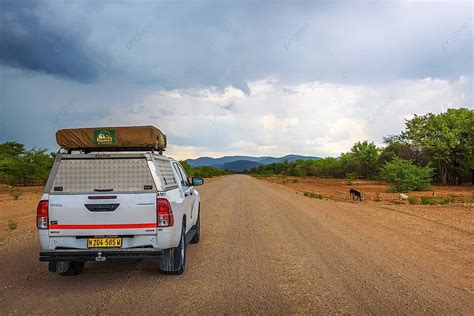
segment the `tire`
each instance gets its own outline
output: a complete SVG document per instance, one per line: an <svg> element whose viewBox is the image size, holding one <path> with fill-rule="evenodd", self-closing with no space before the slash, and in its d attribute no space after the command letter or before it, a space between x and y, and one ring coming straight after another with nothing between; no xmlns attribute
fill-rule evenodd
<svg viewBox="0 0 474 316"><path fill-rule="evenodd" d="M190 243L195 244L199 243L200 239L200 207L199 205L198 212L198 218L196 223L193 227L193 228L196 232L192 239L191 239Z"/></svg>
<svg viewBox="0 0 474 316"><path fill-rule="evenodd" d="M185 226L184 221L181 232L181 236L178 247L164 250L164 254L160 261L160 270L166 274L179 275L183 274L185 270L186 256Z"/></svg>
<svg viewBox="0 0 474 316"><path fill-rule="evenodd" d="M85 262L74 261L72 262L60 262L62 263L51 262L49 263L49 267L51 270L52 266L52 265L56 267L56 272L60 270L59 274L63 276L79 275L83 270L84 268Z"/></svg>

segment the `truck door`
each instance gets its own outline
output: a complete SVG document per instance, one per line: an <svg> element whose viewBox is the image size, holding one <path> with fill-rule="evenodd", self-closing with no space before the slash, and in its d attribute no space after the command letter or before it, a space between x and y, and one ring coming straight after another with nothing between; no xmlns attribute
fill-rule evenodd
<svg viewBox="0 0 474 316"><path fill-rule="evenodd" d="M184 201L183 205L185 212L187 220L186 227L186 232L191 228L194 221L194 217L195 215L192 209L194 202L194 191L188 178L184 170L178 163L174 162L173 166L178 177L181 190L184 195Z"/></svg>

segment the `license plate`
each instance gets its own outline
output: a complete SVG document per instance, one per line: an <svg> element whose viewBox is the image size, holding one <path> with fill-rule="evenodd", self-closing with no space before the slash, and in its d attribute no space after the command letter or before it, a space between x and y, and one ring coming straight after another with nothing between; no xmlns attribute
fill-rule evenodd
<svg viewBox="0 0 474 316"><path fill-rule="evenodd" d="M122 245L122 239L120 238L88 238L87 242L88 244L88 248L107 248L111 247L116 248L120 248Z"/></svg>

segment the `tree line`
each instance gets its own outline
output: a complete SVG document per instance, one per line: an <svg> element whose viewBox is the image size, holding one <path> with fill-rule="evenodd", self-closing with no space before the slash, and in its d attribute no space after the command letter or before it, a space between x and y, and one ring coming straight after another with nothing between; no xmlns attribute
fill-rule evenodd
<svg viewBox="0 0 474 316"><path fill-rule="evenodd" d="M406 121L405 130L398 135L392 135L384 138L385 147L377 147L373 142L363 141L355 143L350 151L342 154L338 158L329 157L318 160L275 163L252 169L248 173L264 175L318 176L322 177L376 179L383 179L388 181L399 189L406 190L398 186L407 186L411 189L426 189L433 180L443 184L460 184L468 181L474 184L474 160L473 156L474 140L474 111L466 108L449 109L445 112L438 114L415 115L412 119Z"/></svg>
<svg viewBox="0 0 474 316"><path fill-rule="evenodd" d="M222 170L215 167L209 166L192 167L185 161L180 161L181 164L186 171L189 176L192 177L210 178L212 177L230 174L233 172L226 170Z"/></svg>
<svg viewBox="0 0 474 316"><path fill-rule="evenodd" d="M17 185L43 185L46 181L54 161L55 153L48 153L47 149L34 148L27 150L23 144L16 142L5 142L0 145L0 184ZM186 161L180 161L190 176L206 178L227 174L231 172L208 166L192 168Z"/></svg>
<svg viewBox="0 0 474 316"><path fill-rule="evenodd" d="M17 142L6 142L1 144L0 145L0 183L12 185L40 185L44 184L48 176L54 160L54 153L48 153L46 149L41 149L35 148L27 150L24 145Z"/></svg>
<svg viewBox="0 0 474 316"><path fill-rule="evenodd" d="M424 189L433 181L445 184L458 184L470 181L474 185L474 111L466 108L448 109L445 113L416 116L406 122L405 130L398 135L392 135L384 138L385 147L378 147L373 142L363 141L355 143L350 151L336 158L330 157L318 160L275 163L252 169L249 173L265 175L315 176L340 178L385 179L398 190L415 189ZM27 150L24 145L17 142L0 143L0 183L12 185L39 185L45 183L54 160L54 153L48 153L46 149L36 148ZM204 178L228 174L231 172L212 167L192 167L184 161L182 163L189 175Z"/></svg>

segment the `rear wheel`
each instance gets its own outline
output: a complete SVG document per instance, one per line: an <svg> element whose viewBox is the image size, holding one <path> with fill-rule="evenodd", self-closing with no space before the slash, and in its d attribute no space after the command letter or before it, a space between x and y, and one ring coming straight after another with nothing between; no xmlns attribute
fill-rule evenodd
<svg viewBox="0 0 474 316"><path fill-rule="evenodd" d="M183 273L185 269L186 257L186 252L185 229L185 224L183 221L182 233L181 231L181 236L178 247L164 250L164 254L160 261L160 270L167 274L179 275Z"/></svg>

